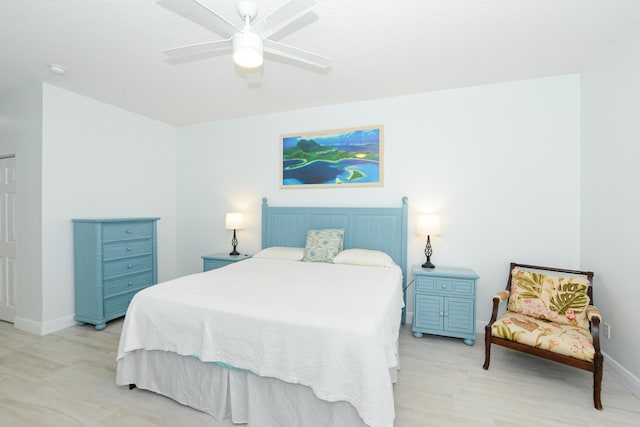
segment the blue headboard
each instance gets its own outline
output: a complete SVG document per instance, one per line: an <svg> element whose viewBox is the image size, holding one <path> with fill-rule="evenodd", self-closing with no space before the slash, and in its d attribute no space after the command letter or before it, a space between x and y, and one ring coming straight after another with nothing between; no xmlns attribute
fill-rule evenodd
<svg viewBox="0 0 640 427"><path fill-rule="evenodd" d="M401 206L396 208L383 207L379 208L371 207L273 207L268 205L267 198L263 198L262 209L262 248L277 246L304 247L306 242L306 237L308 229L334 228L345 228L344 249L359 248L383 251L392 257L395 263L401 267L403 274L403 295L406 305L407 257L407 197L403 197ZM405 323L405 311L403 308L402 323Z"/></svg>

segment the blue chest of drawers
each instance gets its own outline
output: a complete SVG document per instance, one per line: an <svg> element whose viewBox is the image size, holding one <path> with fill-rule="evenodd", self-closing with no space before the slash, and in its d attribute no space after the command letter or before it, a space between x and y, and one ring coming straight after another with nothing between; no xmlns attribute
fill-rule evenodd
<svg viewBox="0 0 640 427"><path fill-rule="evenodd" d="M416 265L412 270L414 277L414 314L412 330L415 338L421 338L424 333L438 335L463 338L466 345L473 345L476 339L475 320L476 281L478 277L472 269L448 267L424 268Z"/></svg>
<svg viewBox="0 0 640 427"><path fill-rule="evenodd" d="M157 218L120 218L118 219L74 219L74 263L75 285L75 321L81 325L87 323L95 325L96 330L103 330L106 326L106 322L124 315L132 298L138 291L157 283Z"/></svg>

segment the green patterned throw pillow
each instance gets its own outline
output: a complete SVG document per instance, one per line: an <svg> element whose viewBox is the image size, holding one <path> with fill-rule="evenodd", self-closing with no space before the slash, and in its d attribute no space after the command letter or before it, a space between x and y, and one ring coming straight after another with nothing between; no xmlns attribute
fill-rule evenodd
<svg viewBox="0 0 640 427"><path fill-rule="evenodd" d="M308 230L303 261L310 262L327 262L332 263L334 258L343 248L344 228L339 229L330 229Z"/></svg>

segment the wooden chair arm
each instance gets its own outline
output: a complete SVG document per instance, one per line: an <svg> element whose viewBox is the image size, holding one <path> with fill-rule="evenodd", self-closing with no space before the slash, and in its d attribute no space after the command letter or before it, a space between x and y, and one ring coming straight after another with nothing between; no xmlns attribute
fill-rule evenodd
<svg viewBox="0 0 640 427"><path fill-rule="evenodd" d="M594 347L596 354L600 354L599 330L599 326L602 319L601 315L596 306L589 305L586 310L587 319L589 320L591 328L592 339Z"/></svg>
<svg viewBox="0 0 640 427"><path fill-rule="evenodd" d="M507 299L510 295L510 291L506 290L502 290L494 295L493 297L494 301L497 297L498 298L498 302L501 302Z"/></svg>
<svg viewBox="0 0 640 427"><path fill-rule="evenodd" d="M492 324L496 321L498 313L498 309L501 302L509 298L510 292L507 290L502 290L494 295L492 298L493 305L492 314L489 322L487 326L489 329Z"/></svg>
<svg viewBox="0 0 640 427"><path fill-rule="evenodd" d="M593 319L596 318L600 321L602 321L602 317L597 307L592 305L591 305L587 307L586 312L587 319L591 322L593 322Z"/></svg>

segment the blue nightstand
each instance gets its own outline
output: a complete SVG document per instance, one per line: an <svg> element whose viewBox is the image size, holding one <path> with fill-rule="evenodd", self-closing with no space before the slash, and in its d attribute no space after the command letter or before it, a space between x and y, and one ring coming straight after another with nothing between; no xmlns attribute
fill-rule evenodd
<svg viewBox="0 0 640 427"><path fill-rule="evenodd" d="M476 339L475 322L476 281L479 277L473 270L465 268L444 267L426 268L414 266L412 271L414 278L414 313L412 330L414 337L421 338L424 333L438 335L463 338L466 345L473 345Z"/></svg>
<svg viewBox="0 0 640 427"><path fill-rule="evenodd" d="M233 256L226 253L217 253L209 255L202 256L203 262L203 271L207 271L223 267L232 263L244 260L251 258L251 256L246 254L242 254Z"/></svg>

